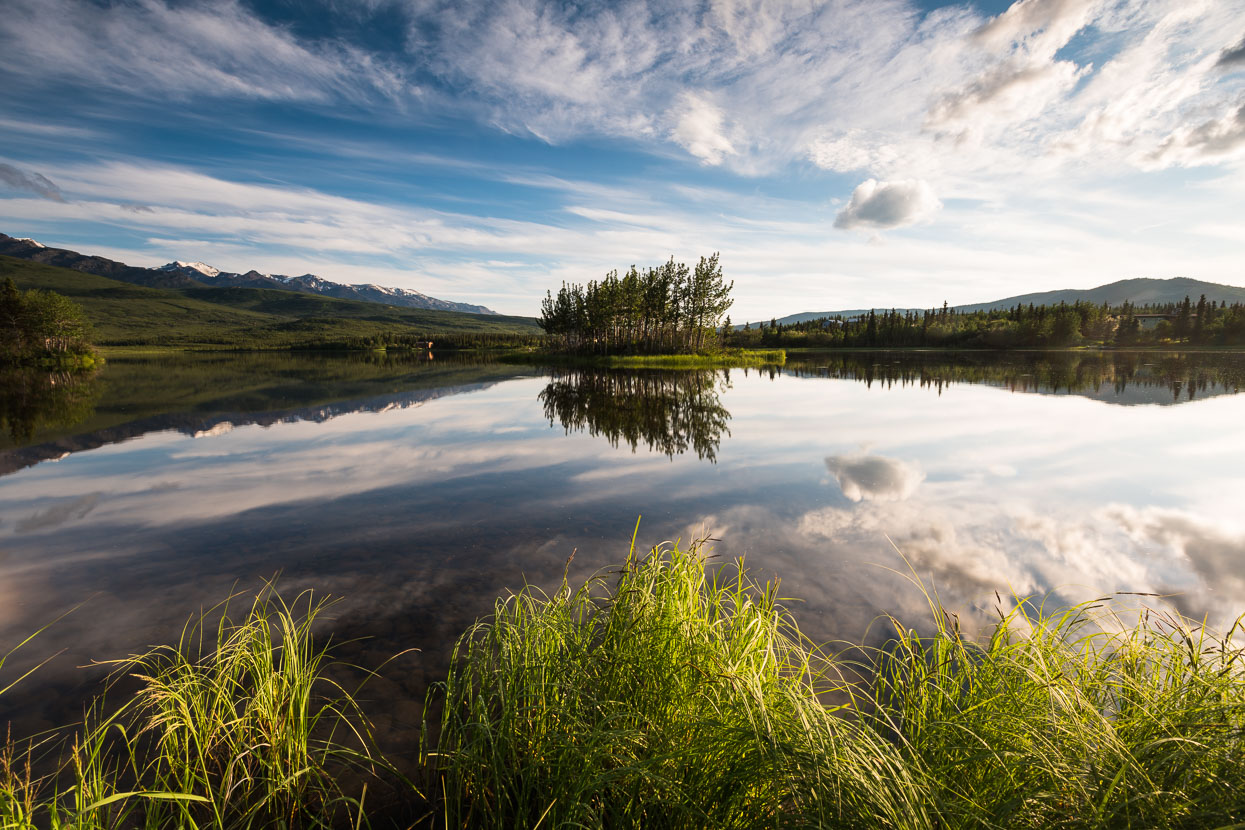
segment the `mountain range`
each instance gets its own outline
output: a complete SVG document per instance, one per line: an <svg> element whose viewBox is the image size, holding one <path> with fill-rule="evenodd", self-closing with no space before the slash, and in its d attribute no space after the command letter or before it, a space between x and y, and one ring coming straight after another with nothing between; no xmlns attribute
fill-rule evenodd
<svg viewBox="0 0 1245 830"><path fill-rule="evenodd" d="M412 290L368 284L355 285L338 283L310 274L293 277L261 273L253 269L244 273L226 272L201 262L175 261L157 268L136 267L101 257L81 254L67 249L50 248L30 238L16 238L0 233L0 254L79 271L153 288L255 288L280 290L401 307L492 315L498 314L485 306L441 300Z"/></svg>
<svg viewBox="0 0 1245 830"><path fill-rule="evenodd" d="M1019 305L1056 305L1061 302L1071 304L1077 301L1118 306L1127 301L1139 306L1179 303L1187 296L1196 302L1203 293L1210 302L1245 303L1245 288L1181 277L1165 279L1139 278L1122 280L1089 289L1066 289L1018 295L987 302L954 306L955 310L963 312L985 311L1010 308ZM855 317L868 314L871 308L830 311L805 312L778 318L777 322L784 325L826 317ZM895 308L902 313L927 310L923 308ZM888 311L892 308L875 307L874 311Z"/></svg>

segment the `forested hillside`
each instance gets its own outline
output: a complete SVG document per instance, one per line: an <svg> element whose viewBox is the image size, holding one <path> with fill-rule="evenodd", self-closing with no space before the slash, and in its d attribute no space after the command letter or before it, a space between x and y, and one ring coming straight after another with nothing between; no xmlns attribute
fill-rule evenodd
<svg viewBox="0 0 1245 830"><path fill-rule="evenodd" d="M967 312L949 308L914 311L869 312L859 317L826 317L785 325L776 321L726 333L727 345L749 347L970 347L991 348L1062 347L1078 345L1135 346L1170 344L1215 345L1245 345L1245 304L1214 303L1202 297L1196 303L1187 297L1179 303L1143 306L1082 303L1017 306L1009 309Z"/></svg>

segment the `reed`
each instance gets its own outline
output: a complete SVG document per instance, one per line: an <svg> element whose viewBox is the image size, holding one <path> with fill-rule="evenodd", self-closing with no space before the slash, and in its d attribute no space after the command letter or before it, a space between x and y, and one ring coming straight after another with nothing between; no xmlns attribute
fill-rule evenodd
<svg viewBox="0 0 1245 830"><path fill-rule="evenodd" d="M892 826L927 813L894 745L819 700L821 695L848 689L832 663L807 641L779 601L777 583L752 583L742 568L707 573L700 548L661 547L642 559L632 552L613 585L599 577L574 590L567 584L550 597L532 588L499 601L492 617L473 626L459 642L449 675L438 691L445 701L434 763L447 824L461 827L696 827L831 826L870 815L866 826Z"/></svg>
<svg viewBox="0 0 1245 830"><path fill-rule="evenodd" d="M439 745L430 756L446 824L476 827L685 827L1090 828L1234 826L1245 819L1245 674L1234 633L1216 635L1172 612L1139 610L1133 619L1116 610L1118 598L1053 612L1019 599L983 642L971 642L932 596L933 621L922 634L890 619L896 636L879 649L850 649L851 657L832 657L812 646L778 599L777 584L752 582L741 564L707 570L702 547L661 546L642 559L632 554L614 580L602 576L575 590L565 583L552 597L530 588L499 601L492 617L476 624L461 638L448 678L437 691L444 703Z"/></svg>
<svg viewBox="0 0 1245 830"><path fill-rule="evenodd" d="M46 742L17 751L11 742L0 764L0 797L15 806L0 809L5 827L209 827L226 828L358 826L366 817L362 792L347 792L337 781L343 770L375 768L380 762L370 754L366 722L351 694L326 677L330 651L312 640L312 627L328 605L306 593L289 605L272 590L264 590L240 619L231 618L228 603L188 623L179 642L116 662L116 672L139 684L136 692L113 710L98 700L74 734L60 769L38 780L29 774L29 760L48 747Z"/></svg>
<svg viewBox="0 0 1245 830"><path fill-rule="evenodd" d="M885 617L894 634L882 647L826 652L803 636L773 582L755 582L740 562L710 567L705 545L663 545L638 556L633 543L622 569L547 594L530 587L502 599L458 641L447 676L429 694L429 711L440 713L421 746L425 780L397 807L430 827L651 828L1193 828L1241 826L1245 819L1245 666L1239 624L1220 635L1171 611L1146 610L1119 596L1057 610L1018 597L984 638L970 639L932 594L931 619L919 631ZM326 605L305 594L289 605L267 589L236 619L227 604L193 620L179 641L115 664L137 689L116 708L98 702L66 743L47 736L0 750L0 826L7 828L293 828L391 826L397 810L364 801L371 775L389 770L373 751L366 721L350 694L327 678L331 654L311 633ZM50 754L63 759L56 773L33 773Z"/></svg>

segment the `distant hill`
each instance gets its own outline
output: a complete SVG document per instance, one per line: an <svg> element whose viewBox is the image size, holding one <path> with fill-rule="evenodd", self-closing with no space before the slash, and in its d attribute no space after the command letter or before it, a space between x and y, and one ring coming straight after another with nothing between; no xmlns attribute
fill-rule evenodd
<svg viewBox="0 0 1245 830"><path fill-rule="evenodd" d="M80 271L0 255L0 280L10 276L21 289L42 288L66 295L83 306L94 327L94 342L99 345L225 346L243 348L274 348L342 342L384 334L540 334L535 318L396 307L287 291L251 288L210 288L196 282L189 288L162 288L135 284Z"/></svg>
<svg viewBox="0 0 1245 830"><path fill-rule="evenodd" d="M391 288L372 284L354 285L333 282L311 274L294 277L265 274L252 270L245 273L225 272L201 262L176 261L154 269L135 267L101 257L86 255L64 249L50 248L32 239L11 237L0 233L0 254L79 271L135 284L160 288L241 287L288 291L400 307L494 315L498 313L484 306L441 300L409 289Z"/></svg>
<svg viewBox="0 0 1245 830"><path fill-rule="evenodd" d="M1181 277L1166 279L1139 278L1123 280L1089 289L1067 289L1018 295L988 302L954 306L955 310L968 312L1009 308L1018 305L1056 305L1062 302L1070 304L1078 301L1117 306L1129 301L1137 305L1176 303L1188 296L1195 302L1204 293L1208 301L1234 303L1245 302L1245 287L1220 284ZM852 317L868 314L870 308L846 310L798 313L777 319L783 325L825 317ZM924 311L924 308L897 308L899 312ZM875 311L890 310L890 307L875 307Z"/></svg>

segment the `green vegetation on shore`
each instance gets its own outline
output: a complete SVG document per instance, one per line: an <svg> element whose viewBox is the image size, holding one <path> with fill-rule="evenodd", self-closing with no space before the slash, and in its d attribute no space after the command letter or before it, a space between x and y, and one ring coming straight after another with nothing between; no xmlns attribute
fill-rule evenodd
<svg viewBox="0 0 1245 830"><path fill-rule="evenodd" d="M97 357L88 341L91 329L85 314L79 305L52 291L37 289L21 291L10 277L5 277L0 283L0 366L36 365L62 369L85 369L95 365Z"/></svg>
<svg viewBox="0 0 1245 830"><path fill-rule="evenodd" d="M786 352L781 349L726 349L703 353L677 354L588 354L540 351L512 351L498 357L504 362L550 366L613 368L643 368L681 370L782 366L786 360Z"/></svg>
<svg viewBox="0 0 1245 830"><path fill-rule="evenodd" d="M352 697L326 678L326 653L310 635L321 606L305 598L297 611L265 592L243 619L190 629L178 645L126 660L118 668L135 676L137 692L109 714L96 706L70 743L9 744L0 758L0 818L6 827L247 827L392 826L394 798L430 827L628 827L1089 828L1234 826L1245 819L1245 653L1233 638L1239 626L1220 636L1169 611L1117 611L1110 598L1055 612L1018 600L981 639L970 639L933 597L926 634L887 618L894 635L881 648L850 648L836 658L807 640L780 599L778 583L757 584L739 564L708 569L702 547L632 552L620 571L545 594L532 587L499 600L493 615L472 626L457 644L447 678L430 692L430 711L440 713L421 750L423 777L407 783L371 751L366 723ZM24 759L60 748L60 775L33 778Z"/></svg>
<svg viewBox="0 0 1245 830"><path fill-rule="evenodd" d="M319 348L373 349L389 346L401 348L426 347L427 340L458 347L530 345L541 334L534 318L403 308L276 290L241 288L164 289L147 287L0 255L0 279L12 277L18 288L54 291L81 306L92 325L95 344L105 346L152 346L189 348L274 349Z"/></svg>

